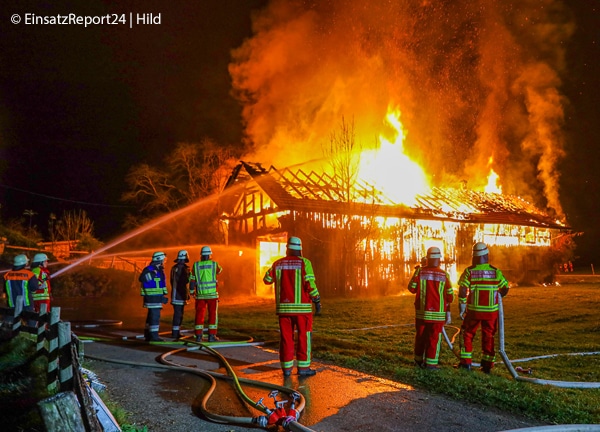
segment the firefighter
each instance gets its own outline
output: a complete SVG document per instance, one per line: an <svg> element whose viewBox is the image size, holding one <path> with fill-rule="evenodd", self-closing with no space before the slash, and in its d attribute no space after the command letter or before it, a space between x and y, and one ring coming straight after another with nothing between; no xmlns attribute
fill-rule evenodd
<svg viewBox="0 0 600 432"><path fill-rule="evenodd" d="M439 370L439 353L441 345L442 330L445 323L449 324L451 318L450 313L450 304L453 300L454 294L448 273L440 268L441 253L438 247L430 247L427 251L426 261L420 268L416 270L408 285L408 289L411 293L416 294L415 303L415 329L414 357L415 365L431 370Z"/></svg>
<svg viewBox="0 0 600 432"><path fill-rule="evenodd" d="M34 308L36 312L40 312L42 304L46 304L46 312L50 311L51 290L50 279L50 272L47 267L48 265L48 258L46 254L42 253L34 255L31 266L31 271L38 277L38 289L33 294L33 298Z"/></svg>
<svg viewBox="0 0 600 432"><path fill-rule="evenodd" d="M190 276L190 267L186 264L189 262L188 253L185 249L178 252L177 259L175 260L170 272L171 296L171 303L173 307L172 334L171 333L172 338L179 339L180 337L180 327L183 320L184 312L184 308L190 297L188 289L188 285Z"/></svg>
<svg viewBox="0 0 600 432"><path fill-rule="evenodd" d="M145 340L151 342L160 342L164 340L159 337L160 314L164 304L168 303L166 280L164 269L164 264L166 257L165 252L154 252L151 263L143 269L139 279L141 283L141 294L144 298L143 308L147 308L147 315L144 333Z"/></svg>
<svg viewBox="0 0 600 432"><path fill-rule="evenodd" d="M217 276L222 272L222 267L215 261L211 260L212 250L208 245L201 248L201 254L200 261L195 262L191 271L189 288L191 296L195 298L195 306L196 310L194 330L197 342L201 342L203 337L205 314L207 308L208 310L208 342L215 342L219 339L217 338L218 324L218 301L219 297Z"/></svg>
<svg viewBox="0 0 600 432"><path fill-rule="evenodd" d="M14 310L17 306L18 297L21 296L20 303L23 311L34 311L33 295L39 288L39 284L37 276L31 271L25 268L29 261L26 255L20 254L14 257L12 270L4 274L4 287L8 303L7 307ZM29 321L28 325L33 327L35 325L33 321Z"/></svg>
<svg viewBox="0 0 600 432"><path fill-rule="evenodd" d="M266 285L275 284L276 313L279 319L280 337L280 347L279 358L284 377L290 377L296 354L298 376L312 376L316 374L316 370L311 369L311 338L313 318L312 313L312 303L316 304L315 309L317 316L321 311L320 295L316 285L312 264L308 259L302 257L302 243L298 237L290 237L287 243L286 256L274 262L272 266L267 271L263 279ZM294 331L298 331L298 338L297 345L294 344Z"/></svg>
<svg viewBox="0 0 600 432"><path fill-rule="evenodd" d="M489 374L494 365L495 357L495 335L497 328L499 305L498 295L504 297L509 291L508 282L500 270L489 264L489 252L485 243L476 242L472 250L472 265L466 268L461 275L458 282L459 288L458 296L460 317L463 321L460 333L460 362L458 367L470 371L472 362L473 340L480 324L481 328L482 351L481 371Z"/></svg>

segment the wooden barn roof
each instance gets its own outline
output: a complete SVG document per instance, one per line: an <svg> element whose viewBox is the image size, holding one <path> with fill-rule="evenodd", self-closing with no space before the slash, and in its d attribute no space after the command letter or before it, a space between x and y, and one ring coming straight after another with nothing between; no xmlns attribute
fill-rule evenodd
<svg viewBox="0 0 600 432"><path fill-rule="evenodd" d="M306 172L301 169L294 171L287 168L280 170L272 166L268 170L258 163L251 163L242 161L233 171L225 187L223 206L232 211L244 192L241 188L233 188L234 185L254 180L258 186L277 206L276 211L287 211L350 214L365 216L382 216L415 219L438 220L447 220L468 223L483 223L508 224L559 229L569 229L565 225L546 214L519 197L494 193L476 192L468 189L434 188L427 194L417 196L416 205L410 206L395 203L371 185L360 182L354 185L351 199L347 198L339 178L322 173Z"/></svg>

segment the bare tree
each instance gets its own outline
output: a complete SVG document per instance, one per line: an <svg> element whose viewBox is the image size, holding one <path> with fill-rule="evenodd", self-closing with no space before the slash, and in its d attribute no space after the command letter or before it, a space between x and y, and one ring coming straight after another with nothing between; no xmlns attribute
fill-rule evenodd
<svg viewBox="0 0 600 432"><path fill-rule="evenodd" d="M65 211L56 225L56 234L58 239L67 241L78 240L83 236L93 236L93 223L84 210L75 210L73 211Z"/></svg>
<svg viewBox="0 0 600 432"><path fill-rule="evenodd" d="M352 189L358 174L359 159L357 153L363 149L356 143L356 139L354 124L354 119L348 124L343 117L338 131L333 131L330 135L329 143L323 147L323 154L328 159L336 178L340 180L340 195L345 202L351 202L352 198Z"/></svg>
<svg viewBox="0 0 600 432"><path fill-rule="evenodd" d="M191 204L199 199L221 191L236 162L234 151L230 146L220 146L212 140L207 138L198 143L180 143L169 157L168 162L172 174L171 178L174 183L178 185L178 189L184 198L183 204Z"/></svg>
<svg viewBox="0 0 600 432"><path fill-rule="evenodd" d="M347 202L347 213L338 215L340 219L339 229L335 231L333 250L335 261L341 267L337 273L339 277L335 285L342 286L345 292L351 288L356 289L359 282L359 269L357 259L358 251L361 243L368 235L370 228L363 223L362 216L356 216L365 213L364 204L357 203L355 186L359 172L359 158L362 147L356 140L354 121L347 122L343 117L339 128L330 134L329 142L322 149L324 155L330 164L340 201Z"/></svg>
<svg viewBox="0 0 600 432"><path fill-rule="evenodd" d="M23 215L30 217L29 218L29 228L31 231L32 225L32 217L38 213L31 209L26 209L25 211L24 209Z"/></svg>
<svg viewBox="0 0 600 432"><path fill-rule="evenodd" d="M177 187L172 183L168 173L164 172L145 163L133 167L126 177L126 181L129 186L130 190L122 195L122 200L136 203L141 206L141 210L150 213L150 217L155 213L163 213L172 211L177 208L177 200L174 196Z"/></svg>

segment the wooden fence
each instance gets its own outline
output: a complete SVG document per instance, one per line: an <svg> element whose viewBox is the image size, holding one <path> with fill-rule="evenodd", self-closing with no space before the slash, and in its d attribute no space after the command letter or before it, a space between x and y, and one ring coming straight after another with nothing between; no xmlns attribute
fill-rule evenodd
<svg viewBox="0 0 600 432"><path fill-rule="evenodd" d="M44 305L39 313L23 309L23 299L19 297L15 301L16 308L0 308L1 323L0 334L1 340L8 340L23 332L33 335L36 340L36 355L43 355L47 357L48 367L46 376L48 393L54 395L38 403L41 414L48 431L59 431L66 430L86 432L99 432L104 430L97 417L89 387L80 371L80 359L83 355L82 345L78 338L71 332L71 322L60 322L60 307L52 307L48 314Z"/></svg>

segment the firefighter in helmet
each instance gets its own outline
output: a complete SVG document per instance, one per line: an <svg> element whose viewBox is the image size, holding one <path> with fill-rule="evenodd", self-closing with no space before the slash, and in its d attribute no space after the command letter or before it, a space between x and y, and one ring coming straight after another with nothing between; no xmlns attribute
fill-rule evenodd
<svg viewBox="0 0 600 432"><path fill-rule="evenodd" d="M33 272L25 268L29 261L26 255L20 254L14 257L12 270L4 274L4 288L7 298L8 308L13 309L19 307L25 311L34 311L33 300L33 292L37 291L39 287L38 278ZM28 326L35 326L33 321L29 321Z"/></svg>
<svg viewBox="0 0 600 432"><path fill-rule="evenodd" d="M170 272L171 296L171 303L173 307L172 332L172 338L180 339L180 327L182 323L184 314L184 308L190 298L188 286L190 275L190 268L187 263L189 262L188 253L185 249L178 252L178 253Z"/></svg>
<svg viewBox="0 0 600 432"><path fill-rule="evenodd" d="M420 268L416 270L408 285L408 289L411 293L416 294L415 303L415 328L414 357L415 365L431 370L437 370L441 343L441 335L444 324L450 322L450 304L453 300L454 294L448 273L440 268L441 253L439 247L430 247L427 251L426 261Z"/></svg>
<svg viewBox="0 0 600 432"><path fill-rule="evenodd" d="M155 342L164 341L159 336L159 332L160 316L163 305L168 303L166 279L164 269L164 264L166 257L165 252L154 252L151 263L143 269L139 279L141 283L141 295L144 299L143 307L147 309L147 314L144 335L146 341Z"/></svg>
<svg viewBox="0 0 600 432"><path fill-rule="evenodd" d="M461 275L458 282L459 288L458 296L460 317L463 321L460 333L460 359L459 368L471 370L473 345L473 340L480 325L481 329L482 352L481 369L484 373L490 373L495 361L495 335L497 328L499 305L498 295L504 297L510 291L508 282L500 270L489 264L489 253L487 245L481 242L476 242L472 250L472 265L466 268Z"/></svg>
<svg viewBox="0 0 600 432"><path fill-rule="evenodd" d="M218 324L218 301L219 297L217 276L222 272L222 267L215 261L211 260L212 250L208 245L201 248L201 256L199 261L195 262L191 269L190 282L189 287L191 296L195 298L195 306L196 310L195 321L195 333L197 342L201 342L203 337L205 313L208 308L208 342L215 342L219 339L217 338Z"/></svg>
<svg viewBox="0 0 600 432"><path fill-rule="evenodd" d="M315 304L316 315L321 313L320 295L316 285L312 264L309 260L302 256L302 243L298 237L290 237L287 243L286 256L274 262L272 266L267 271L263 279L266 285L275 284L276 313L279 319L280 335L280 350L279 354L282 371L285 377L290 376L296 355L298 374L302 376L311 376L316 374L316 370L310 368L311 362L311 341L313 318L312 304ZM296 329L298 333L297 346L294 342L294 333Z"/></svg>
<svg viewBox="0 0 600 432"><path fill-rule="evenodd" d="M50 279L50 272L47 267L48 265L48 256L43 253L38 253L33 256L31 267L31 271L38 277L38 289L33 294L34 310L40 313L42 305L46 305L46 312L50 311L51 290Z"/></svg>

